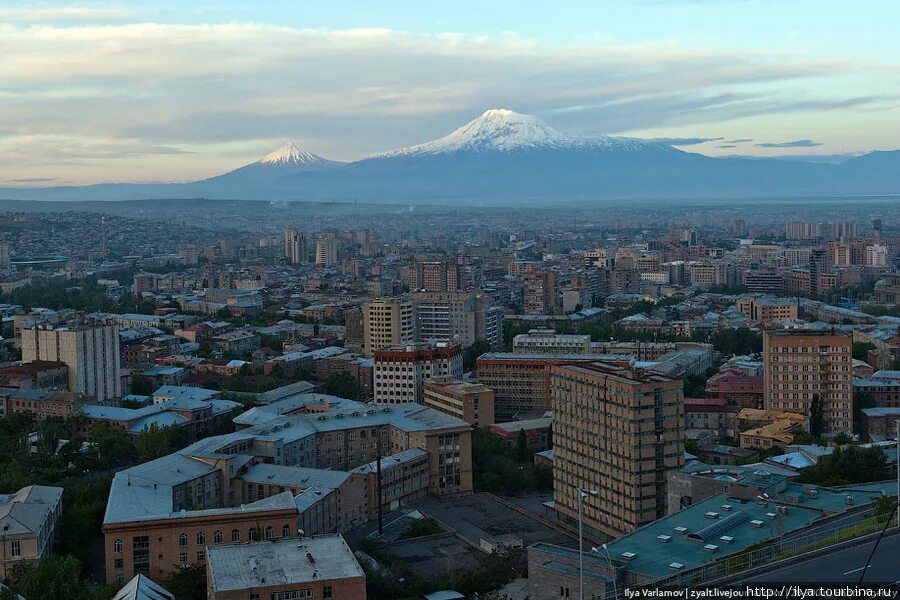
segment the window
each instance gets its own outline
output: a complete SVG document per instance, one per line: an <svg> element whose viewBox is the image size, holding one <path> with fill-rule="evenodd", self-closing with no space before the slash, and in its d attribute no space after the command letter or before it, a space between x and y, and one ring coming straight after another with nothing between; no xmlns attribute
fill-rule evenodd
<svg viewBox="0 0 900 600"><path fill-rule="evenodd" d="M218 530L214 532L214 543L217 544L221 544L223 541L223 536L221 531L219 530Z"/></svg>
<svg viewBox="0 0 900 600"><path fill-rule="evenodd" d="M188 558L187 552L181 552L179 555L179 562L183 564L187 564Z"/></svg>
<svg viewBox="0 0 900 600"><path fill-rule="evenodd" d="M271 594L271 600L298 600L312 597L312 590L307 588L307 589L294 590L281 592L275 592Z"/></svg>
<svg viewBox="0 0 900 600"><path fill-rule="evenodd" d="M179 536L179 547L183 547L187 546L187 537L186 533L181 533Z"/></svg>
<svg viewBox="0 0 900 600"><path fill-rule="evenodd" d="M258 541L258 533L256 529L251 527L248 531L248 539L251 541Z"/></svg>
<svg viewBox="0 0 900 600"><path fill-rule="evenodd" d="M240 534L238 530L234 529L231 534L231 539L232 543L236 543L240 542Z"/></svg>
<svg viewBox="0 0 900 600"><path fill-rule="evenodd" d="M149 575L150 569L149 555L150 556L149 536L135 536L132 541L133 570L135 574Z"/></svg>
<svg viewBox="0 0 900 600"><path fill-rule="evenodd" d="M11 556L13 557L17 557L21 556L20 542L18 541L15 541L11 542Z"/></svg>
<svg viewBox="0 0 900 600"><path fill-rule="evenodd" d="M197 554L197 560L200 564L201 563L205 561L205 551L198 551Z"/></svg>
<svg viewBox="0 0 900 600"><path fill-rule="evenodd" d="M205 533L199 531L196 535L197 545L198 545L202 546L206 544L206 538Z"/></svg>
<svg viewBox="0 0 900 600"><path fill-rule="evenodd" d="M124 549L124 544L122 540L117 538L114 542L114 552L118 553L122 553Z"/></svg>
<svg viewBox="0 0 900 600"><path fill-rule="evenodd" d="M115 577L115 584L121 586L124 582L124 576L121 574L117 574Z"/></svg>
<svg viewBox="0 0 900 600"><path fill-rule="evenodd" d="M124 560L121 558L118 558L114 559L114 566L116 569L120 569L124 568Z"/></svg>
<svg viewBox="0 0 900 600"><path fill-rule="evenodd" d="M272 539L274 536L273 526L267 526L265 530L265 539Z"/></svg>
<svg viewBox="0 0 900 600"><path fill-rule="evenodd" d="M290 528L288 525L284 525L283 528L282 533L282 537L285 538L289 538L290 536Z"/></svg>
<svg viewBox="0 0 900 600"><path fill-rule="evenodd" d="M333 593L332 586L323 586L323 599L329 599L333 598Z"/></svg>

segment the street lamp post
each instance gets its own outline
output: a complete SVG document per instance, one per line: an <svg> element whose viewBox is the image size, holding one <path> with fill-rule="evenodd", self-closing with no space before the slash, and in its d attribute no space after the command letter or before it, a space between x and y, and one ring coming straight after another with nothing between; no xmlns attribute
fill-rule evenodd
<svg viewBox="0 0 900 600"><path fill-rule="evenodd" d="M584 570L583 559L584 555L583 548L583 506L584 498L589 495L596 496L600 493L596 490L585 490L579 487L578 492L578 527L579 549L579 600L584 600Z"/></svg>
<svg viewBox="0 0 900 600"><path fill-rule="evenodd" d="M612 562L610 554L606 543L603 543L601 548L593 547L591 552L597 553L606 558L612 572L611 579L613 587L613 599L617 598L617 585L616 581L617 577L616 569Z"/></svg>

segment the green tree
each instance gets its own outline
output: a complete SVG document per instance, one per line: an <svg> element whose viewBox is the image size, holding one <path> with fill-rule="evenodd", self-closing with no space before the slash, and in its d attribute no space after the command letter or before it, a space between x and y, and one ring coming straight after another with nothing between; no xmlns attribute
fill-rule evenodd
<svg viewBox="0 0 900 600"><path fill-rule="evenodd" d="M854 359L865 361L867 360L869 351L876 349L875 345L867 342L856 342L852 344L852 355Z"/></svg>
<svg viewBox="0 0 900 600"><path fill-rule="evenodd" d="M360 396L360 389L359 382L349 373L345 371L330 373L325 382L326 393L339 397L354 400L358 400Z"/></svg>
<svg viewBox="0 0 900 600"><path fill-rule="evenodd" d="M171 427L161 427L154 423L150 427L145 429L134 437L134 445L137 451L140 462L146 462L172 453L172 434Z"/></svg>
<svg viewBox="0 0 900 600"><path fill-rule="evenodd" d="M135 449L132 437L121 428L101 422L93 425L90 430L91 438L100 455L100 459L107 465L116 466L130 463L134 460Z"/></svg>
<svg viewBox="0 0 900 600"><path fill-rule="evenodd" d="M821 438L824 431L825 420L824 419L824 402L819 394L814 394L812 400L810 407L810 434L815 438Z"/></svg>
<svg viewBox="0 0 900 600"><path fill-rule="evenodd" d="M825 486L834 486L868 482L881 480L888 476L888 470L885 456L880 448L860 448L856 446L835 447L832 454L821 458L817 464L802 471L796 480L802 483L813 483Z"/></svg>
<svg viewBox="0 0 900 600"><path fill-rule="evenodd" d="M156 387L150 379L141 375L132 375L131 382L131 394L150 396L156 389Z"/></svg>
<svg viewBox="0 0 900 600"><path fill-rule="evenodd" d="M186 567L181 567L173 574L168 588L176 598L178 600L205 600L207 596L206 586L207 582L205 565L193 565Z"/></svg>
<svg viewBox="0 0 900 600"><path fill-rule="evenodd" d="M465 350L463 357L463 369L466 371L472 371L476 366L477 358L483 354L489 352L491 349L490 344L485 340L478 340Z"/></svg>
<svg viewBox="0 0 900 600"><path fill-rule="evenodd" d="M13 568L9 583L10 592L28 599L49 600L94 600L103 597L103 592L90 586L81 578L81 566L78 560L70 556L49 556L34 563L17 563Z"/></svg>
<svg viewBox="0 0 900 600"><path fill-rule="evenodd" d="M516 454L519 462L527 461L533 454L529 448L527 436L524 429L520 429L517 436L516 449Z"/></svg>

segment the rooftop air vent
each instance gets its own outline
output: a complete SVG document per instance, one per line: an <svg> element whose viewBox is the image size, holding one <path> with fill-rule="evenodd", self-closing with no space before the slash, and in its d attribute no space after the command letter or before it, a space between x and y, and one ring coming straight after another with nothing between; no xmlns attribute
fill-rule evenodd
<svg viewBox="0 0 900 600"><path fill-rule="evenodd" d="M852 505L854 504L854 500L853 496L849 495L846 495L845 498L845 504L848 505Z"/></svg>
<svg viewBox="0 0 900 600"><path fill-rule="evenodd" d="M773 520L778 516L777 513L773 512L769 512L765 515L768 519Z"/></svg>
<svg viewBox="0 0 900 600"><path fill-rule="evenodd" d="M734 541L734 537L725 535L719 538L722 543L728 544L732 544Z"/></svg>
<svg viewBox="0 0 900 600"><path fill-rule="evenodd" d="M713 553L718 552L719 548L719 546L712 544L707 544L703 546L704 551Z"/></svg>
<svg viewBox="0 0 900 600"><path fill-rule="evenodd" d="M718 512L710 511L705 513L704 517L708 519L718 519L720 515L719 514Z"/></svg>
<svg viewBox="0 0 900 600"><path fill-rule="evenodd" d="M673 529L674 533L681 535L683 535L687 534L688 530L686 527L680 526L678 526Z"/></svg>
<svg viewBox="0 0 900 600"><path fill-rule="evenodd" d="M668 543L670 542L672 538L668 535L663 534L657 536L657 542L660 543Z"/></svg>
<svg viewBox="0 0 900 600"><path fill-rule="evenodd" d="M750 522L750 526L752 527L759 528L763 526L764 522L760 520L751 520Z"/></svg>
<svg viewBox="0 0 900 600"><path fill-rule="evenodd" d="M667 566L671 569L676 570L680 570L684 568L684 564L676 562L672 562Z"/></svg>
<svg viewBox="0 0 900 600"><path fill-rule="evenodd" d="M633 559L637 556L637 554L632 552L624 552L620 555L623 560L628 561L629 561Z"/></svg>

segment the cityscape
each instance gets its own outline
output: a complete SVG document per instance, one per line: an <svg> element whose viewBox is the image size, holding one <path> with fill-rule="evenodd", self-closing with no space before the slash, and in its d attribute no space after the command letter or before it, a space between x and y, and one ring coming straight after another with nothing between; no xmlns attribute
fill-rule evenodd
<svg viewBox="0 0 900 600"><path fill-rule="evenodd" d="M0 8L0 46L11 59L0 75L0 600L615 600L635 598L895 598L900 587L900 158L896 85L873 77L898 68L895 31L873 24L872 42L885 44L878 65L862 32L841 49L836 31L854 15L844 6L777 7L763 1L574 3L562 12L498 2L476 25L464 7L324 6L265 5L87 4L75 1ZM859 79L858 98L835 96L837 87ZM737 39L726 43L716 35L717 17ZM620 24L614 35L599 27L604 16Z"/></svg>

